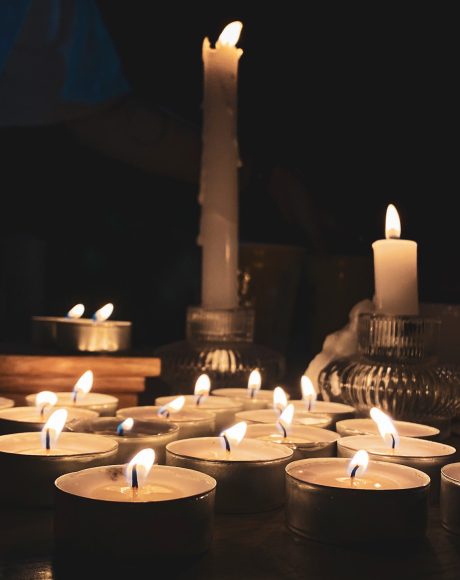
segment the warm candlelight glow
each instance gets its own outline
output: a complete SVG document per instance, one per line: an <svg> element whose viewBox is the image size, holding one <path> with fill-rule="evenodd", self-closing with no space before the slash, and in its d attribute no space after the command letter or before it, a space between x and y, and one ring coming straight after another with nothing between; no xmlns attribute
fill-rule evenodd
<svg viewBox="0 0 460 580"><path fill-rule="evenodd" d="M399 435L390 417L374 406L370 411L370 415L377 425L381 436L384 440L390 447L394 449L398 447L399 443Z"/></svg>
<svg viewBox="0 0 460 580"><path fill-rule="evenodd" d="M66 422L68 414L67 409L59 409L53 412L45 424L41 432L41 441L43 449L50 450L56 446L59 436Z"/></svg>
<svg viewBox="0 0 460 580"><path fill-rule="evenodd" d="M125 476L130 487L136 490L143 485L152 467L155 460L155 451L150 448L146 448L137 453L126 466L125 472Z"/></svg>
<svg viewBox="0 0 460 580"><path fill-rule="evenodd" d="M39 410L41 415L43 415L45 408L54 406L57 403L58 399L57 395L53 392L49 391L42 391L36 395L35 401L35 405Z"/></svg>
<svg viewBox="0 0 460 580"><path fill-rule="evenodd" d="M277 426L283 434L284 437L287 437L289 428L290 428L293 420L295 408L292 403L287 405L281 414L277 422Z"/></svg>
<svg viewBox="0 0 460 580"><path fill-rule="evenodd" d="M173 400L163 406L159 409L158 414L165 417L169 417L170 413L175 413L180 411L183 407L185 403L185 396L179 396Z"/></svg>
<svg viewBox="0 0 460 580"><path fill-rule="evenodd" d="M123 436L126 431L130 431L132 428L134 424L134 419L130 417L126 419L118 425L117 430L117 435L122 436Z"/></svg>
<svg viewBox="0 0 460 580"><path fill-rule="evenodd" d="M399 215L396 208L393 204L389 204L387 208L386 214L385 231L385 237L388 239L399 239L401 234L401 225Z"/></svg>
<svg viewBox="0 0 460 580"><path fill-rule="evenodd" d="M348 465L347 469L348 475L352 478L364 475L367 469L369 461L368 453L364 450L359 450L353 457Z"/></svg>
<svg viewBox="0 0 460 580"><path fill-rule="evenodd" d="M81 318L85 310L85 309L84 305L80 303L81 304L77 304L70 309L67 313L67 317L69 318L76 319Z"/></svg>
<svg viewBox="0 0 460 580"><path fill-rule="evenodd" d="M305 402L307 406L308 411L311 411L317 398L317 394L315 390L312 382L308 376L304 375L301 378L301 385L302 397Z"/></svg>
<svg viewBox="0 0 460 580"><path fill-rule="evenodd" d="M257 393L260 389L262 380L261 375L257 368L250 373L248 381L248 393L251 398L255 398Z"/></svg>
<svg viewBox="0 0 460 580"><path fill-rule="evenodd" d="M217 41L216 46L222 45L223 46L235 46L239 39L241 32L243 24L239 21L234 21L226 26L221 33Z"/></svg>
<svg viewBox="0 0 460 580"><path fill-rule="evenodd" d="M244 437L246 433L247 427L247 423L243 421L234 425L221 433L221 435L226 451L231 452L232 448L236 447L240 444Z"/></svg>
<svg viewBox="0 0 460 580"><path fill-rule="evenodd" d="M210 380L207 374L200 375L195 384L194 392L196 399L196 404L199 405L203 400L203 399L209 395L211 384Z"/></svg>
<svg viewBox="0 0 460 580"><path fill-rule="evenodd" d="M278 386L274 389L273 398L273 403L274 409L278 411L280 414L284 410L287 405L287 398L286 394L282 388Z"/></svg>
<svg viewBox="0 0 460 580"><path fill-rule="evenodd" d="M108 303L94 313L93 318L94 321L98 322L102 322L108 319L111 315L113 313L114 307L112 303Z"/></svg>
<svg viewBox="0 0 460 580"><path fill-rule="evenodd" d="M73 395L74 393L73 399L75 403L78 396L83 397L91 390L93 383L93 374L91 370L89 370L82 374L75 384L73 390Z"/></svg>

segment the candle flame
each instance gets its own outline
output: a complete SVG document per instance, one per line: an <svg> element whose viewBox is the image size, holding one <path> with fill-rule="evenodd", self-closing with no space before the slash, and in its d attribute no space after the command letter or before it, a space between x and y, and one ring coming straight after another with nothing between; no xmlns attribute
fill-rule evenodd
<svg viewBox="0 0 460 580"><path fill-rule="evenodd" d="M125 476L129 486L136 489L143 485L152 467L155 460L155 451L150 448L146 448L137 453L126 466L125 471Z"/></svg>
<svg viewBox="0 0 460 580"><path fill-rule="evenodd" d="M161 415L169 416L170 413L175 413L180 411L184 407L185 401L185 396L179 396L173 400L163 406L159 409L158 414Z"/></svg>
<svg viewBox="0 0 460 580"><path fill-rule="evenodd" d="M108 303L102 307L94 313L93 318L94 321L98 322L102 322L108 319L111 315L113 313L114 307L112 303Z"/></svg>
<svg viewBox="0 0 460 580"><path fill-rule="evenodd" d="M304 375L301 378L301 385L302 397L307 405L308 410L311 411L317 398L317 394L314 387L312 382L308 376Z"/></svg>
<svg viewBox="0 0 460 580"><path fill-rule="evenodd" d="M390 417L374 406L370 411L370 415L377 425L381 436L388 445L393 449L398 447L399 443L399 435Z"/></svg>
<svg viewBox="0 0 460 580"><path fill-rule="evenodd" d="M237 43L239 39L243 25L241 21L235 21L228 24L223 30L220 35L216 44L226 46L230 46L234 47Z"/></svg>
<svg viewBox="0 0 460 580"><path fill-rule="evenodd" d="M130 431L132 428L134 424L134 419L130 417L121 422L117 427L117 435L122 436L123 436L126 431Z"/></svg>
<svg viewBox="0 0 460 580"><path fill-rule="evenodd" d="M401 234L401 225L399 215L396 208L393 204L389 204L387 208L386 214L385 231L385 235L387 239L399 239Z"/></svg>
<svg viewBox="0 0 460 580"><path fill-rule="evenodd" d="M50 450L56 446L59 436L66 422L68 414L67 409L58 409L51 414L44 426L41 432L41 443L43 448Z"/></svg>
<svg viewBox="0 0 460 580"><path fill-rule="evenodd" d="M86 395L91 389L93 385L93 371L89 370L83 373L77 381L74 386L73 391L74 395L80 392L82 396Z"/></svg>
<svg viewBox="0 0 460 580"><path fill-rule="evenodd" d="M195 384L194 393L197 398L197 402L200 402L202 398L208 396L211 388L211 383L208 374L201 374L198 378Z"/></svg>
<svg viewBox="0 0 460 580"><path fill-rule="evenodd" d="M262 378L261 380L261 375L258 369L254 369L250 374L249 376L248 383L248 391L252 397L255 397L255 394L260 390L261 386Z"/></svg>
<svg viewBox="0 0 460 580"><path fill-rule="evenodd" d="M295 409L294 405L292 403L286 406L278 419L277 424L278 429L282 432L284 437L286 437L288 433L289 428L291 427L294 415Z"/></svg>
<svg viewBox="0 0 460 580"><path fill-rule="evenodd" d="M36 395L35 400L35 406L43 413L44 408L49 406L50 407L55 406L58 400L57 396L54 392L48 391L42 391Z"/></svg>
<svg viewBox="0 0 460 580"><path fill-rule="evenodd" d="M81 318L85 310L85 308L83 304L79 303L74 306L67 312L67 316L68 318L77 319Z"/></svg>
<svg viewBox="0 0 460 580"><path fill-rule="evenodd" d="M273 397L273 405L275 410L279 411L280 415L287 405L287 397L285 392L281 387L277 386L274 390Z"/></svg>
<svg viewBox="0 0 460 580"><path fill-rule="evenodd" d="M223 431L220 436L221 436L225 448L229 453L233 447L237 447L241 442L246 434L247 426L246 422L242 421Z"/></svg>
<svg viewBox="0 0 460 580"><path fill-rule="evenodd" d="M349 463L347 469L348 475L353 478L357 476L362 476L367 470L369 459L368 453L364 450L359 450L352 458Z"/></svg>

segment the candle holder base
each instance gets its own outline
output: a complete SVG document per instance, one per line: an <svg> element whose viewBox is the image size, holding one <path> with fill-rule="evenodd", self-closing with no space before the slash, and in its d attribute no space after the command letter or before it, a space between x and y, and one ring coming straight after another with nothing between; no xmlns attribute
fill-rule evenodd
<svg viewBox="0 0 460 580"><path fill-rule="evenodd" d="M440 428L444 437L450 430L451 419L457 414L460 403L460 393L453 376L446 367L439 364L436 354L440 324L439 320L415 316L391 316L367 313L360 315L358 323L358 354L333 360L319 373L318 382L323 399L329 401L344 402L355 407L359 414L367 416L372 407L379 407L391 414L394 419L422 422Z"/></svg>
<svg viewBox="0 0 460 580"><path fill-rule="evenodd" d="M186 340L163 346L157 349L155 355L161 358L161 378L179 393L192 393L197 377L205 371L210 377L214 388L246 386L249 374L256 367L262 374L264 387L275 386L284 374L285 362L281 354L267 347L253 343L254 323L254 311L247 308L223 309L209 309L198 307L190 307L187 312Z"/></svg>

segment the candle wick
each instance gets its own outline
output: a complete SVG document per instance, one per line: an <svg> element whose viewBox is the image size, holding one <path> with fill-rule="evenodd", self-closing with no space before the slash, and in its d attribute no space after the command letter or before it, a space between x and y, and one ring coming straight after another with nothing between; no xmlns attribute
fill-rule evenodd
<svg viewBox="0 0 460 580"><path fill-rule="evenodd" d="M133 465L131 478L132 482L131 486L134 490L138 490L139 485L138 484L138 480L137 465Z"/></svg>
<svg viewBox="0 0 460 580"><path fill-rule="evenodd" d="M308 406L308 412L311 412L312 406L312 399L310 396Z"/></svg>
<svg viewBox="0 0 460 580"><path fill-rule="evenodd" d="M169 419L170 415L170 411L166 408L162 409L161 408L158 412L158 414L162 417Z"/></svg>
<svg viewBox="0 0 460 580"><path fill-rule="evenodd" d="M45 447L48 452L51 448L50 443L50 429L48 428L45 433Z"/></svg>
<svg viewBox="0 0 460 580"><path fill-rule="evenodd" d="M121 423L117 426L117 428L116 432L118 436L123 436L124 434L123 428Z"/></svg>
<svg viewBox="0 0 460 580"><path fill-rule="evenodd" d="M279 420L278 424L282 430L283 434L283 438L286 438L287 436L287 431L282 422L280 421Z"/></svg>
<svg viewBox="0 0 460 580"><path fill-rule="evenodd" d="M203 394L199 394L198 396L197 394L196 402L196 406L199 406L200 405L204 395Z"/></svg>
<svg viewBox="0 0 460 580"><path fill-rule="evenodd" d="M255 388L251 388L250 391L250 398L253 399L255 398L256 390Z"/></svg>
<svg viewBox="0 0 460 580"><path fill-rule="evenodd" d="M224 440L226 452L227 451L229 454L231 450L230 444L228 440L228 439L224 433L222 436Z"/></svg>
<svg viewBox="0 0 460 580"><path fill-rule="evenodd" d="M40 416L43 417L44 415L45 408L49 405L46 403L42 405L40 409Z"/></svg>
<svg viewBox="0 0 460 580"><path fill-rule="evenodd" d="M77 401L78 390L76 388L73 392L73 396L72 397L73 403L76 403Z"/></svg>
<svg viewBox="0 0 460 580"><path fill-rule="evenodd" d="M392 449L394 450L396 445L396 441L394 435L395 434L390 434L392 439Z"/></svg>

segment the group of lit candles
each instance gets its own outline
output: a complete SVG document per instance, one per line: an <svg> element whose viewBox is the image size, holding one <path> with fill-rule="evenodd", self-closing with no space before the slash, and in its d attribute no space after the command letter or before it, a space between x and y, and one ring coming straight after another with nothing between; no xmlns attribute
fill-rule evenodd
<svg viewBox="0 0 460 580"><path fill-rule="evenodd" d="M184 511L180 518L190 518L202 524L192 546L202 552L210 542L213 510L225 513L251 513L273 509L286 503L287 525L298 534L324 541L338 541L338 528L332 522L363 509L368 513L365 523L358 516L359 526L351 523L347 541L366 539L389 539L392 535L404 533L406 538L421 537L425 532L428 497L438 500L441 469L451 462L456 449L443 443L430 440L440 436L436 428L415 423L395 422L378 408L371 410L371 418L354 418L354 409L346 405L316 400L316 392L307 376L301 377L301 400L290 400L283 389L262 390L260 373L255 369L250 375L247 388L211 389L210 378L203 373L196 382L194 394L156 398L155 405L118 409L116 397L91 392L92 372L87 370L78 380L72 392L56 393L46 391L26 397L27 407L10 407L4 399L0 403L0 464L9 477L2 480L0 488L9 502L21 505L38 506L55 504L57 528L66 537L83 532L74 524L70 532L65 522L77 501L79 513L89 513L79 522L86 528L92 521L90 535L100 531L91 510L107 509L127 511L126 504L156 504L145 511L133 507L140 526L144 527L157 510ZM460 464L449 465L449 478L460 491ZM176 546L178 551L189 553L190 545L185 541ZM317 521L318 508L329 526ZM381 520L378 524L370 515L375 512ZM391 499L393 510L383 509ZM140 550L139 542L132 549Z"/></svg>

